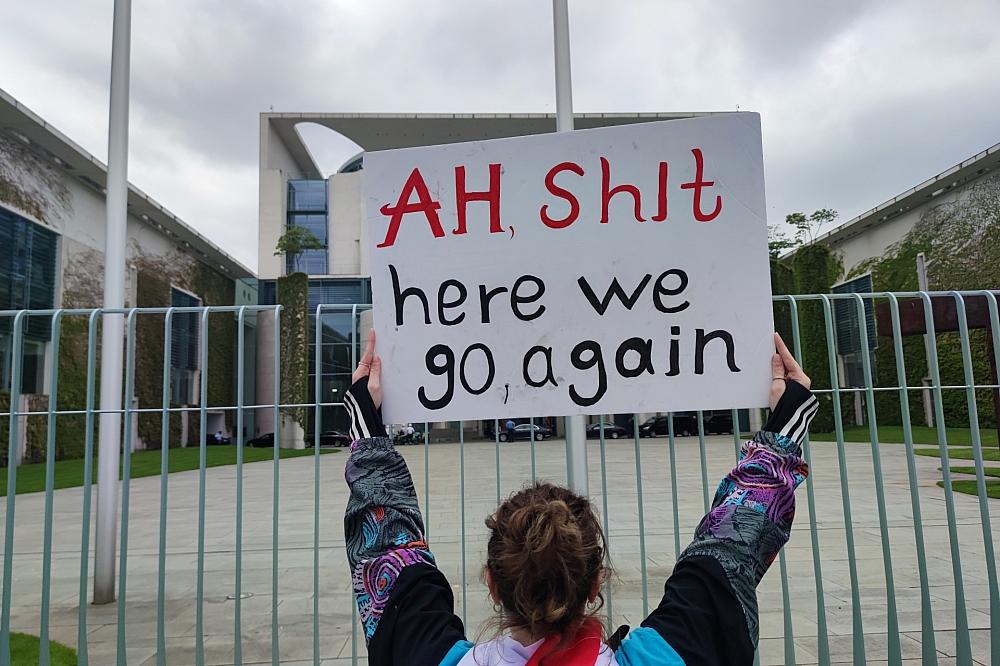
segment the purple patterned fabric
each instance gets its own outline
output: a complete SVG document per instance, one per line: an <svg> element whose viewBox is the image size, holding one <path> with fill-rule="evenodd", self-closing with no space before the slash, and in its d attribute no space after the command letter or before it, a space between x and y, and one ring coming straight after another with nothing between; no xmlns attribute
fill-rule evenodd
<svg viewBox="0 0 1000 666"><path fill-rule="evenodd" d="M353 572L353 590L366 640L370 640L373 635L387 603L392 589L399 575L405 567L415 564L426 564L435 565L434 559L424 542L413 542L404 547L393 550L377 558L359 562Z"/></svg>

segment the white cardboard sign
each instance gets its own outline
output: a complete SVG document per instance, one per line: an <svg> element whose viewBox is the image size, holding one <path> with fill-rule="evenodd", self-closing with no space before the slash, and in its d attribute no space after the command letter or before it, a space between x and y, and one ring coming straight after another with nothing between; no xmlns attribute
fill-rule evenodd
<svg viewBox="0 0 1000 666"><path fill-rule="evenodd" d="M655 122L553 134L367 153L364 158L363 193L369 235L377 351L383 360L385 422L406 422L756 407L766 405L770 378L772 321L760 125L758 114L732 113L712 117Z"/></svg>

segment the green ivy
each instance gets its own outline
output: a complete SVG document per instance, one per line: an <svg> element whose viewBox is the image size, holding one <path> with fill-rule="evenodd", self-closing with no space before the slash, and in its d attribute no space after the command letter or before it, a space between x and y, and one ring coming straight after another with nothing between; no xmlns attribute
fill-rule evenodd
<svg viewBox="0 0 1000 666"><path fill-rule="evenodd" d="M208 335L208 365L206 369L208 383L207 390L209 407L231 406L235 404L236 357L237 353L236 337L237 315L229 311L209 314ZM235 298L235 284L232 280L221 275L200 262L196 267L191 282L191 289L206 306L233 305ZM199 445L200 436L198 419L192 419L189 425L189 445ZM225 417L227 427L232 431L235 421L235 411L228 410Z"/></svg>
<svg viewBox="0 0 1000 666"><path fill-rule="evenodd" d="M827 345L832 342L827 339L824 305L818 301L799 301L798 307L803 366L811 378L813 388L830 389L831 381ZM794 289L796 294L818 294L829 293L833 284L838 280L843 271L840 261L828 247L823 245L811 245L798 249L793 258ZM814 421L816 430L827 431L833 429L834 419L832 402L826 393L820 398L820 409Z"/></svg>
<svg viewBox="0 0 1000 666"><path fill-rule="evenodd" d="M281 397L283 403L301 404L308 401L308 346L309 342L308 319L308 277L302 273L293 273L277 279L276 292L278 304L282 305L280 334L281 372ZM306 408L285 408L283 411L302 427L306 427L307 413Z"/></svg>
<svg viewBox="0 0 1000 666"><path fill-rule="evenodd" d="M22 417L26 419L26 447L21 464L37 463L45 460L47 441L47 417L43 415ZM3 415L0 419L0 467L6 467L8 462L9 427L10 393L6 392L0 392L0 411ZM47 396L29 395L27 399L27 409L32 412L45 411L48 406Z"/></svg>

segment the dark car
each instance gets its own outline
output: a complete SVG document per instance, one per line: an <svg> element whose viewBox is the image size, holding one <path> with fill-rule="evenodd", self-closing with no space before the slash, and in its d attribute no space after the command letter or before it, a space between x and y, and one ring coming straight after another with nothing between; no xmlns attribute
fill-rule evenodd
<svg viewBox="0 0 1000 666"><path fill-rule="evenodd" d="M333 431L327 431L320 434L320 447L342 447L349 446L352 440L349 436L335 430ZM274 447L274 433L264 433L247 441L245 445L253 447ZM305 434L304 443L307 448L314 446L315 440L314 434Z"/></svg>
<svg viewBox="0 0 1000 666"><path fill-rule="evenodd" d="M498 437L500 442L506 442L512 440L529 440L533 438L536 441L552 438L552 430L544 426L528 424L518 424L513 430L513 436L512 439L506 429L501 430Z"/></svg>
<svg viewBox="0 0 1000 666"><path fill-rule="evenodd" d="M274 443L274 433L263 433L247 441L245 445L253 447L273 447Z"/></svg>
<svg viewBox="0 0 1000 666"><path fill-rule="evenodd" d="M669 434L669 416L661 415L663 416L652 416L639 426L640 437L664 436ZM674 432L675 436L689 436L697 433L698 429L696 416L689 414L681 413L673 414Z"/></svg>
<svg viewBox="0 0 1000 666"><path fill-rule="evenodd" d="M335 430L321 432L319 438L321 447L347 447L353 442L350 436ZM310 448L315 445L315 437L312 433L305 435L305 447Z"/></svg>
<svg viewBox="0 0 1000 666"><path fill-rule="evenodd" d="M604 423L604 434L605 438L617 439L629 436L629 431L625 428L612 423ZM601 433L601 427L600 422L587 427L587 438L599 438Z"/></svg>
<svg viewBox="0 0 1000 666"><path fill-rule="evenodd" d="M731 434L733 431L732 413L718 413L705 417L704 426L706 434Z"/></svg>

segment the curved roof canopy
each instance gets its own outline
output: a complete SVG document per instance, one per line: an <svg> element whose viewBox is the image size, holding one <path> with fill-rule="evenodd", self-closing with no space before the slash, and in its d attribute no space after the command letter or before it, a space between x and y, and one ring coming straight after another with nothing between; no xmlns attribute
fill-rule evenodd
<svg viewBox="0 0 1000 666"><path fill-rule="evenodd" d="M326 127L353 141L367 151L372 151L509 137L553 132L556 128L555 114L400 114L382 113L362 114L340 113L261 113L261 119L264 130L276 133L305 178L323 178L322 173L296 130L298 123L312 123ZM654 121L717 115L713 113L696 112L692 113L584 113L575 115L575 129L583 129Z"/></svg>

